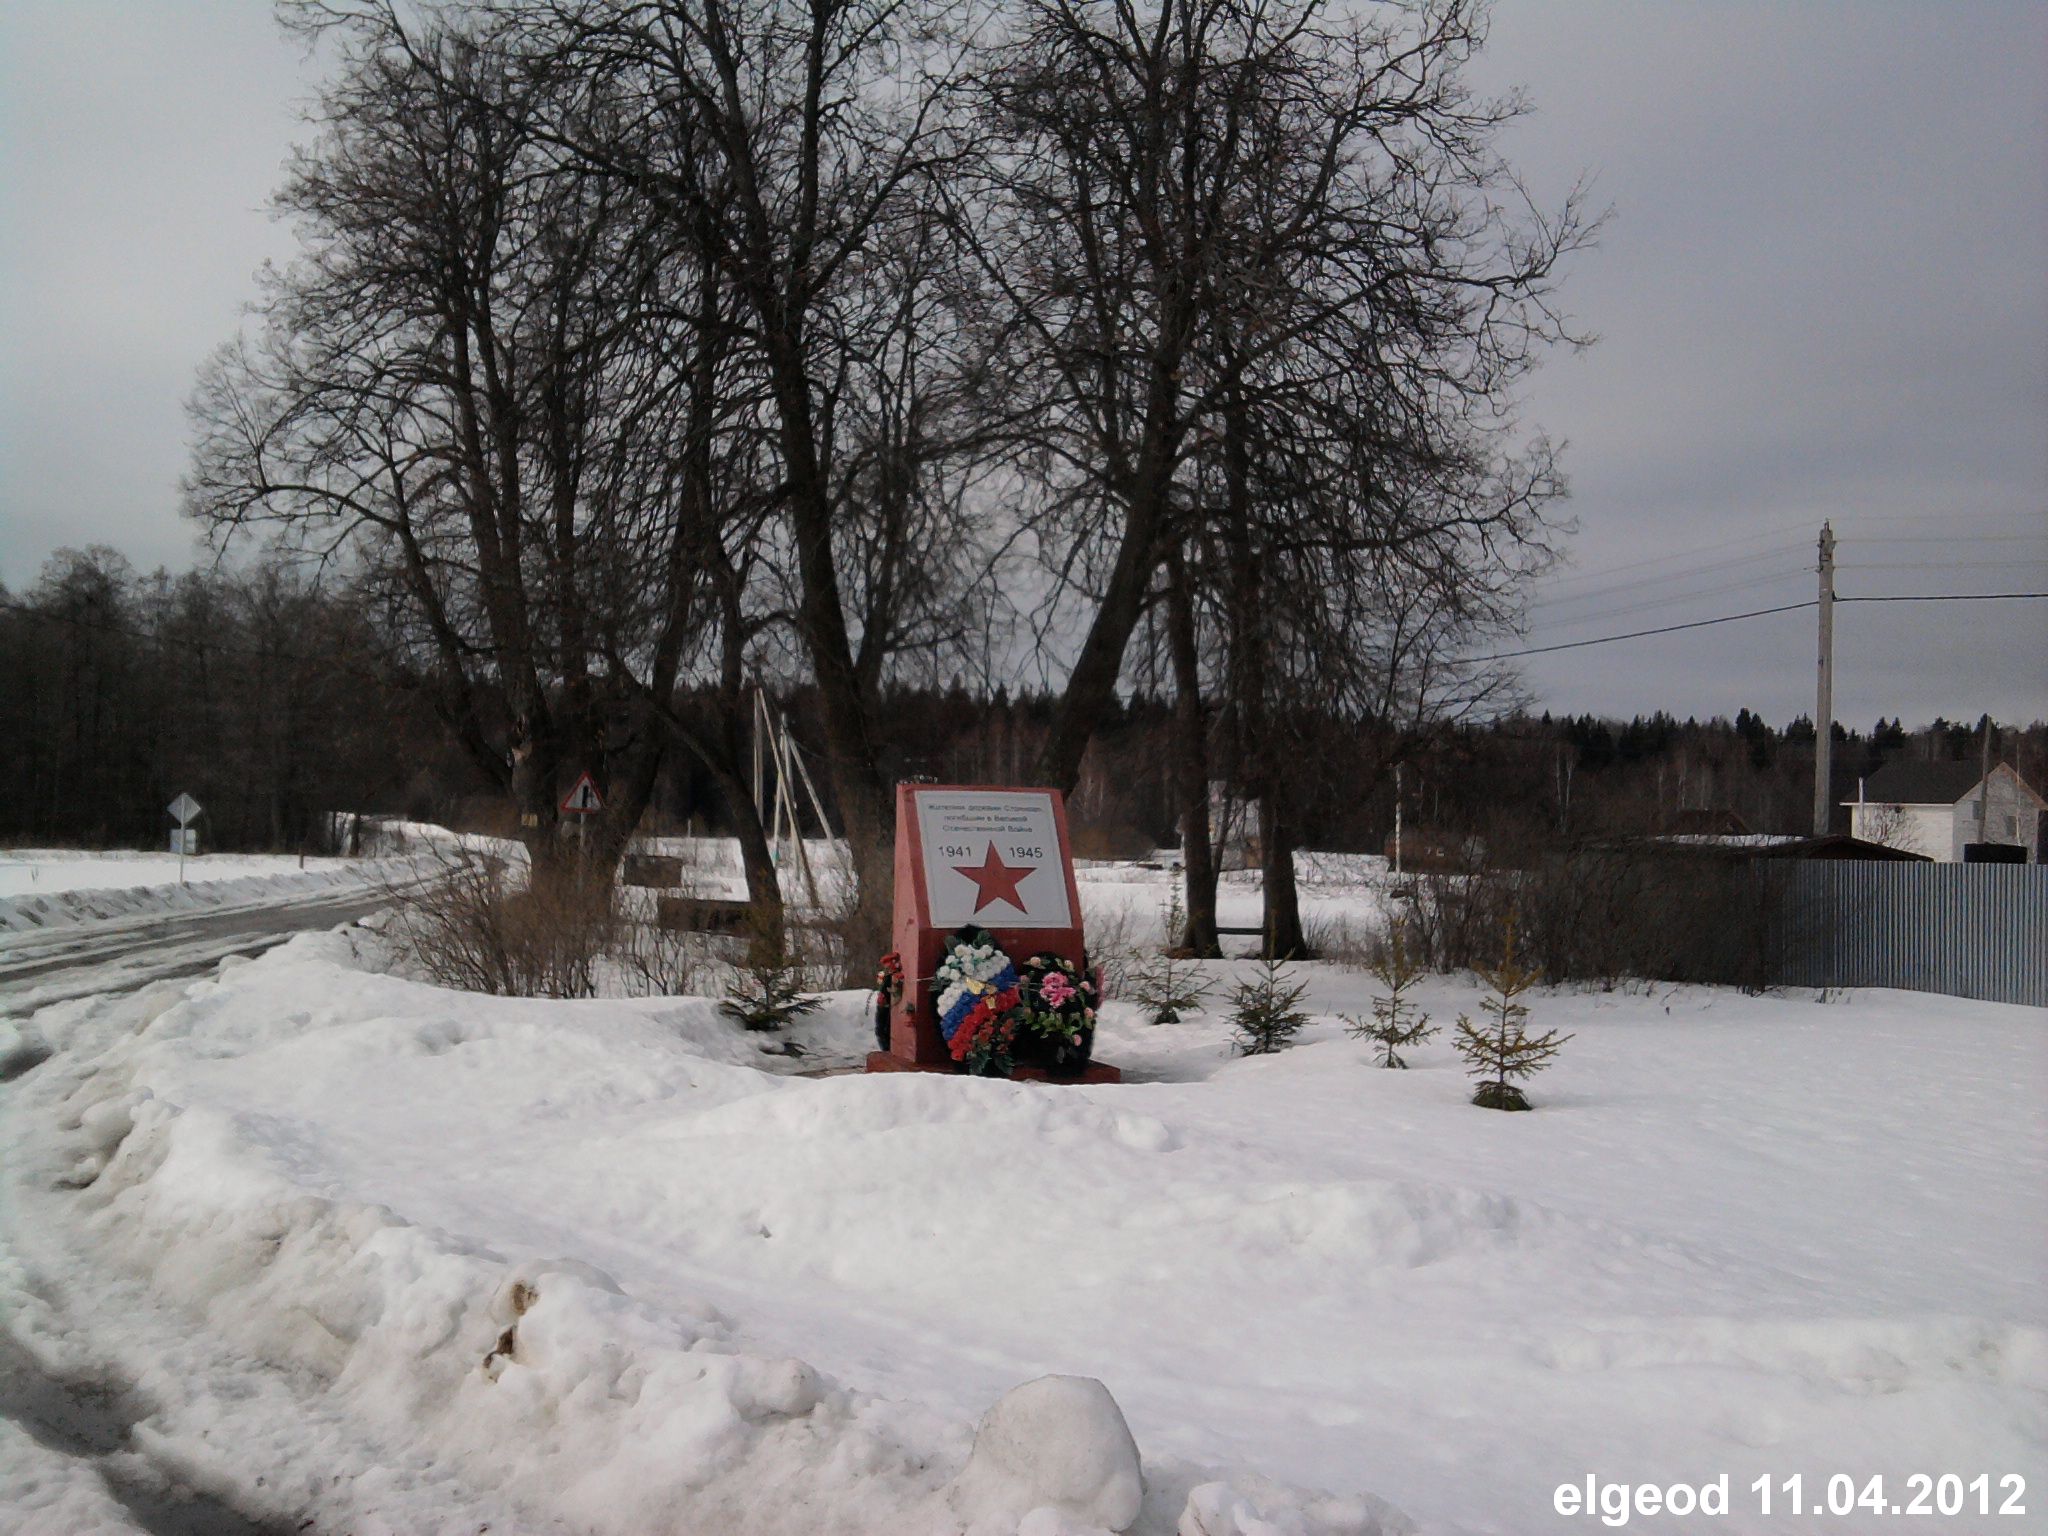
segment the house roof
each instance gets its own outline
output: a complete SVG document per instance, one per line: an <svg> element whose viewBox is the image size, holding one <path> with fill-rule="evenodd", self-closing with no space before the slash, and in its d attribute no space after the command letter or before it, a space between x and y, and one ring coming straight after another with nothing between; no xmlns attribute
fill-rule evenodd
<svg viewBox="0 0 2048 1536"><path fill-rule="evenodd" d="M1664 831L1671 835L1735 835L1748 834L1752 831L1745 819L1731 807L1682 809L1670 818Z"/></svg>
<svg viewBox="0 0 2048 1536"><path fill-rule="evenodd" d="M1754 834L1741 837L1705 837L1671 836L1642 839L1622 838L1601 846L1624 850L1635 848L1661 855L1721 860L1737 863L1759 860L1836 860L1853 859L1902 862L1932 862L1924 855L1897 849L1844 834L1809 836Z"/></svg>
<svg viewBox="0 0 2048 1536"><path fill-rule="evenodd" d="M1971 792L1980 780L1979 766L1974 762L1895 759L1868 777L1863 786L1863 794L1868 801L1890 804L1954 805Z"/></svg>
<svg viewBox="0 0 2048 1536"><path fill-rule="evenodd" d="M1932 862L1927 856L1894 848L1839 833L1790 840L1753 850L1751 856L1759 859L1826 860L1859 860L1905 862Z"/></svg>

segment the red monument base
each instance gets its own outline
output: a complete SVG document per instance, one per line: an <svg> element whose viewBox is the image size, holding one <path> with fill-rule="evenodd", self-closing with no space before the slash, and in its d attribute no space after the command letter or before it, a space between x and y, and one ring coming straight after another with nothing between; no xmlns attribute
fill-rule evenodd
<svg viewBox="0 0 2048 1536"><path fill-rule="evenodd" d="M1013 1069L1011 1077L1016 1080L1066 1084L1109 1084L1122 1082L1121 1070L1105 1063L1092 1062L1076 1075L1054 1075L1039 1067L1020 1066ZM867 1056L866 1071L870 1073L906 1072L925 1072L961 1075L961 1065L950 1060L930 1061L914 1061L890 1051L874 1051Z"/></svg>

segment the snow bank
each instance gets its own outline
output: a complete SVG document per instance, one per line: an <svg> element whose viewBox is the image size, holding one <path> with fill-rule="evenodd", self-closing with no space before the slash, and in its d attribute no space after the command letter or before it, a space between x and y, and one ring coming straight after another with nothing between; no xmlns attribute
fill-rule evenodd
<svg viewBox="0 0 2048 1536"><path fill-rule="evenodd" d="M151 851L0 848L0 897L48 895L79 890L115 890L176 884L180 875L177 855ZM184 880L192 885L305 871L332 871L346 867L345 860L327 858L300 859L294 855L206 854L184 860Z"/></svg>
<svg viewBox="0 0 2048 1536"><path fill-rule="evenodd" d="M298 860L292 857L203 856L187 860L186 883L177 884L176 858L134 855L87 855L14 851L0 854L0 934L42 932L94 921L214 910L372 887L394 871L337 858Z"/></svg>
<svg viewBox="0 0 2048 1536"><path fill-rule="evenodd" d="M344 939L317 935L230 969L104 1048L73 1044L9 1086L8 1177L39 1180L26 1234L84 1222L87 1262L126 1266L248 1356L286 1365L338 1414L535 1513L597 1532L820 1531L1090 1536L1127 1512L1129 1482L1107 1429L1058 1443L1009 1394L1040 1377L1091 1377L1142 1453L1141 1536L1320 1536L1410 1529L1384 1496L1440 1532L1563 1529L1550 1490L1591 1474L1643 1483L1812 1473L2023 1472L2040 1487L2048 1396L2048 1257L2037 1209L2048 1158L2048 1042L2030 1011L1909 994L1869 994L1846 1006L1700 990L1537 996L1536 1022L1576 1034L1523 1116L1479 1112L1442 1041L1414 1052L1412 1072L1377 1071L1336 1015L1365 1010L1369 984L1331 967L1306 967L1317 1020L1285 1054L1234 1059L1219 1015L1160 1029L1107 1009L1100 1050L1132 1080L1086 1089L900 1075L799 1078L790 1069L860 1043L866 998L840 993L795 1032L814 1055L772 1060L702 1000L548 1003L469 997L358 970ZM257 1434L232 1441L280 1515L318 1513L335 1499ZM1470 988L1439 980L1420 999L1440 1020L1475 1006ZM241 1430L218 1405L209 1445ZM1751 1517L1729 1530L1810 1529ZM201 1455L196 1426L166 1432Z"/></svg>
<svg viewBox="0 0 2048 1536"><path fill-rule="evenodd" d="M849 1277L894 1241L890 1223L856 1221L814 1171L872 1140L916 1150L929 1137L1156 1156L1172 1137L1147 1116L1019 1085L910 1078L805 1080L761 1072L761 1042L719 1019L707 999L557 1004L469 997L350 969L343 940L320 934L225 972L84 1069L23 1079L44 1095L57 1134L39 1149L53 1183L76 1190L100 1252L141 1273L241 1350L312 1378L381 1436L416 1438L477 1481L596 1531L1013 1531L1048 1498L1015 1509L1015 1485L954 1481L968 1461L971 1418L850 1386L776 1347L781 1328L706 1270L720 1252L777 1243L805 1275L835 1263L816 1231L845 1230ZM867 1022L864 996L842 993L794 1032L821 1052L838 1051ZM1167 1460L1150 1529L1171 1530L1199 1473ZM1134 1519L1137 1484L1109 1468L1086 1511ZM265 1482L273 1501L304 1482L278 1467ZM1399 1529L1350 1519L1318 1530Z"/></svg>

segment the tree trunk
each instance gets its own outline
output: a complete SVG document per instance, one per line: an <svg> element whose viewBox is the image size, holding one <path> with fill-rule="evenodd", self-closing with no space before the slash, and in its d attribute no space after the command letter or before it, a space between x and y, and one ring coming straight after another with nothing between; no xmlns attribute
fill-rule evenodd
<svg viewBox="0 0 2048 1536"><path fill-rule="evenodd" d="M893 798L882 780L870 699L865 696L849 637L833 553L831 496L818 455L809 384L793 337L770 337L769 353L784 452L789 509L795 530L800 583L799 628L809 656L822 707L827 762L845 831L856 884L854 905L842 921L844 975L855 983L871 973L874 960L888 948L892 916L894 820Z"/></svg>
<svg viewBox="0 0 2048 1536"><path fill-rule="evenodd" d="M1198 958L1217 958L1221 955L1217 924L1217 872L1209 818L1208 722L1203 702L1193 600L1183 553L1176 547L1167 556L1169 641L1177 696L1173 727L1174 788L1182 803L1181 831L1186 894L1183 932L1169 937Z"/></svg>
<svg viewBox="0 0 2048 1536"><path fill-rule="evenodd" d="M749 905L762 915L764 922L779 930L783 920L784 903L768 837L752 797L750 785L733 764L710 760L707 765L732 815L740 847Z"/></svg>
<svg viewBox="0 0 2048 1536"><path fill-rule="evenodd" d="M1259 800L1260 831L1264 903L1262 930L1263 952L1267 958L1300 960L1310 958L1301 924L1293 860L1294 835L1275 776L1270 778Z"/></svg>
<svg viewBox="0 0 2048 1536"><path fill-rule="evenodd" d="M552 740L533 729L530 721L523 717L514 723L510 747L510 800L519 819L519 836L527 847L534 880L544 882L553 878L564 860L557 824L559 819L555 785L557 757Z"/></svg>

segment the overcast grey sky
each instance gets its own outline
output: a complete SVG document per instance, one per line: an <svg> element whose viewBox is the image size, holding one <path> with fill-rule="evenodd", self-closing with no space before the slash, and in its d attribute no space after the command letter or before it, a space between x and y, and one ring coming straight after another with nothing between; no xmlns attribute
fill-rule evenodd
<svg viewBox="0 0 2048 1536"><path fill-rule="evenodd" d="M1527 645L1546 645L1797 601L1813 595L1813 544L1823 518L1834 521L1844 594L2048 590L2048 3L1624 3L1620 0L1509 0L1498 7L1483 80L1526 85L1539 109L1507 142L1537 192L1555 198L1582 169L1616 215L1599 249L1575 264L1568 307L1602 339L1589 353L1555 358L1529 390L1528 416L1569 444L1573 566L1539 592ZM260 0L5 0L0 23L0 581L23 588L57 546L109 542L141 566L190 564L196 547L174 504L186 447L181 406L199 361L233 331L262 261L289 255L288 234L263 213L313 81ZM2048 603L1854 604L1837 609L1837 719L2048 717ZM1813 707L1812 612L1530 658L1525 677L1539 705L1570 712L1730 714L1745 704L1779 724Z"/></svg>

